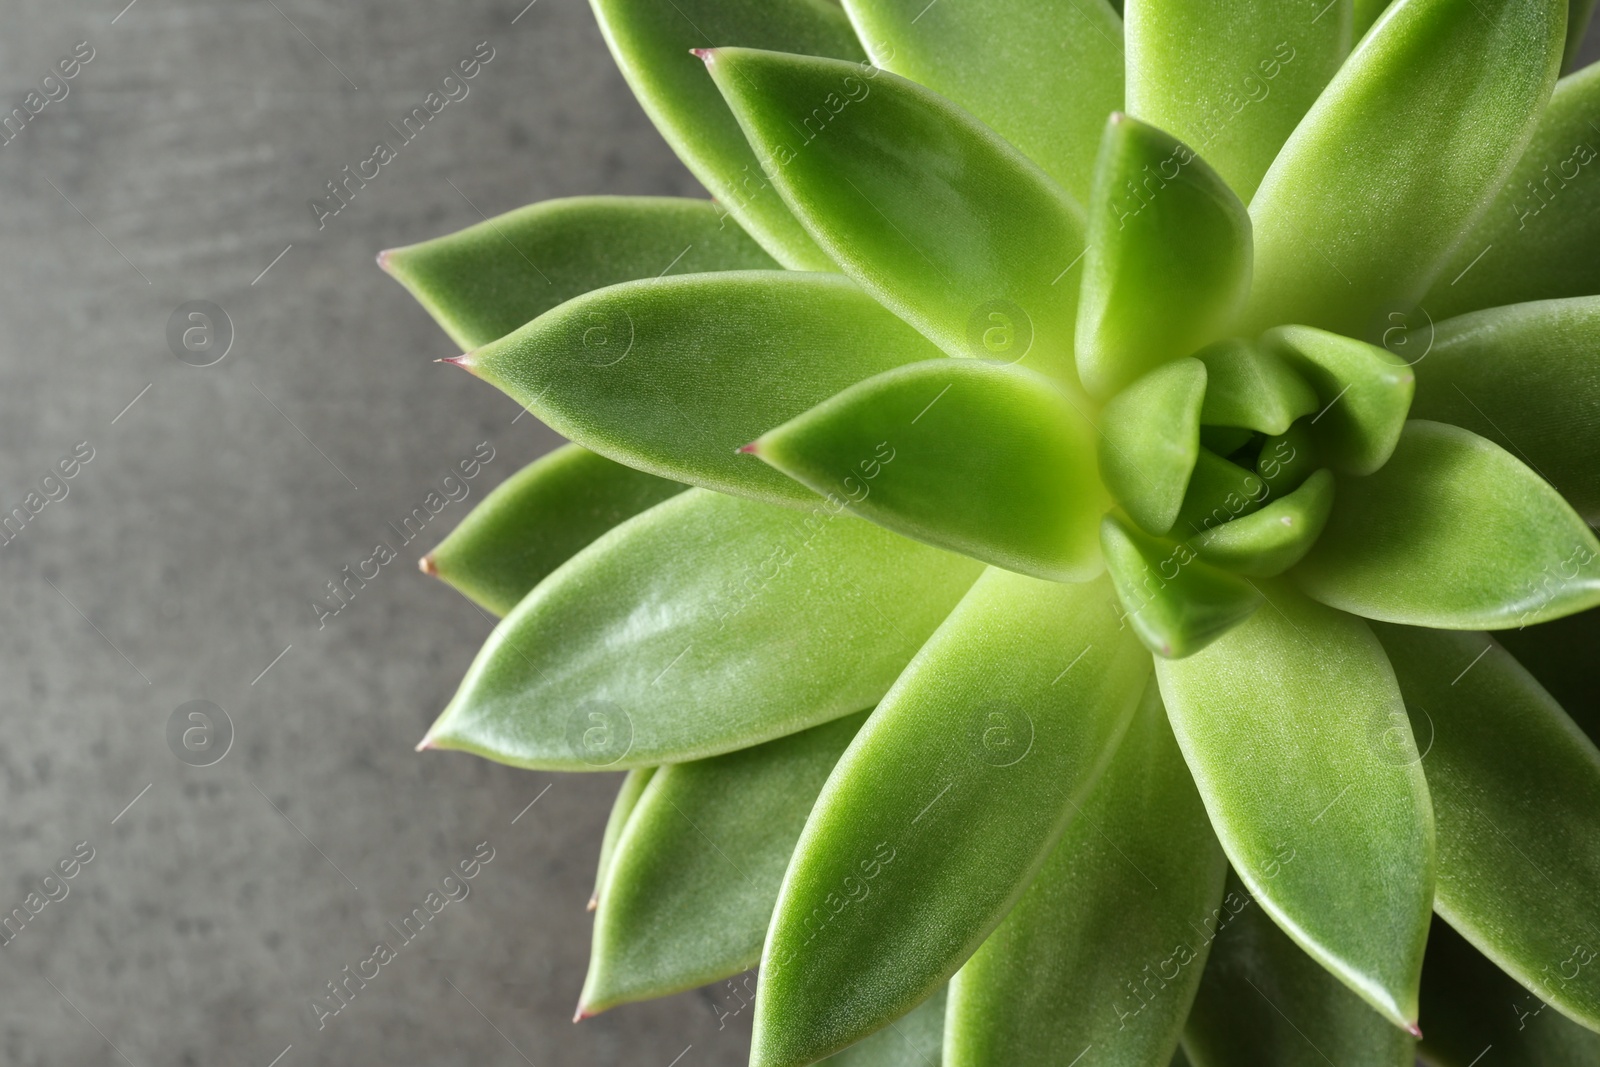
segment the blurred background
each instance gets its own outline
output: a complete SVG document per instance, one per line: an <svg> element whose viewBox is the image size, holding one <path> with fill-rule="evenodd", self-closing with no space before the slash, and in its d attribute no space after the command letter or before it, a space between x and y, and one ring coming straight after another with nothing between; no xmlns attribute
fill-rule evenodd
<svg viewBox="0 0 1600 1067"><path fill-rule="evenodd" d="M0 935L0 1060L9 1065L583 1064L688 1067L745 1063L750 1015L733 993L715 988L569 1023L586 966L592 864L618 775L560 776L512 770L459 754L412 752L491 627L490 619L413 564L492 487L558 440L505 396L434 360L456 350L372 259L378 250L445 233L534 200L585 193L704 195L658 137L616 73L584 0L8 0L0 43L0 113L26 106L31 120L0 135L0 513L27 512L0 533L0 915L22 907L29 921ZM463 59L492 52L478 76L335 215L318 219L307 204L358 162ZM488 855L465 900L449 903L423 933L403 944L392 930L461 860ZM412 544L394 530L464 458L494 456ZM322 1028L312 1004L383 941L401 945L395 959ZM382 542L402 553L342 606L328 591ZM194 310L210 325L196 355L177 340Z"/></svg>

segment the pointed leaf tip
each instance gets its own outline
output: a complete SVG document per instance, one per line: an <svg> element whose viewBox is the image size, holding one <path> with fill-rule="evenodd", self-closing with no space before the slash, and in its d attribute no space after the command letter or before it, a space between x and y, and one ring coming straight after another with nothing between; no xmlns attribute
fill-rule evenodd
<svg viewBox="0 0 1600 1067"><path fill-rule="evenodd" d="M376 262L380 269L388 273L393 273L390 268L390 262L391 258L394 253L395 249L386 249L377 253L376 258Z"/></svg>
<svg viewBox="0 0 1600 1067"><path fill-rule="evenodd" d="M693 48L690 53L701 60L709 66L713 63L716 57L715 49Z"/></svg>
<svg viewBox="0 0 1600 1067"><path fill-rule="evenodd" d="M478 350L474 350L457 356L440 358L434 362L457 366L477 376L477 365L474 358Z"/></svg>
<svg viewBox="0 0 1600 1067"><path fill-rule="evenodd" d="M1423 1035L1417 1022L1413 1021L1406 1023L1405 1028L1414 1038L1421 1039Z"/></svg>
<svg viewBox="0 0 1600 1067"><path fill-rule="evenodd" d="M425 736L415 747L414 751L421 752L433 749L433 739L431 734Z"/></svg>
<svg viewBox="0 0 1600 1067"><path fill-rule="evenodd" d="M430 576L438 576L438 571L432 554L419 558L418 563L419 570L423 573Z"/></svg>
<svg viewBox="0 0 1600 1067"><path fill-rule="evenodd" d="M753 441L741 446L736 450L737 454L755 454L759 455L760 449L760 441Z"/></svg>

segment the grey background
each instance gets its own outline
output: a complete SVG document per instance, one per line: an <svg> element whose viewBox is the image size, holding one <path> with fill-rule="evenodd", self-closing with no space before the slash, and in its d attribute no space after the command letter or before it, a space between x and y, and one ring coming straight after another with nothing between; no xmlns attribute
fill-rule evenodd
<svg viewBox="0 0 1600 1067"><path fill-rule="evenodd" d="M0 954L0 1060L7 1064L450 1064L741 1064L748 1050L748 1010L719 1026L710 992L620 1009L575 1027L568 1020L586 967L591 866L617 775L557 776L511 770L463 755L412 752L491 626L470 604L414 571L414 560L491 487L556 440L496 391L430 360L455 350L372 259L377 250L440 234L534 200L581 193L699 194L626 91L582 0L275 0L10 0L0 30L0 101L8 112L81 39L96 56L0 156L0 511L10 510L81 441L95 457L0 554L4 647L0 676L0 914L18 905L80 840L95 857ZM451 104L321 231L306 202L378 140L481 40L496 50L464 101ZM484 840L496 851L464 902L452 904L321 1032L309 1003L432 889ZM312 602L391 531L481 441L496 453L471 490L320 630ZM168 315L190 299L223 306L237 333L227 358L203 370L176 361L165 346ZM206 769L181 764L167 748L166 725L175 707L200 698L222 706L236 729L228 756Z"/></svg>

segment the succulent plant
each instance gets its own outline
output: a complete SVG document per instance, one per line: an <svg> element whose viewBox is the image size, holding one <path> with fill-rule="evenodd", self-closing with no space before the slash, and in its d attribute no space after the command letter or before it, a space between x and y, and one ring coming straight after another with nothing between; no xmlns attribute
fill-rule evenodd
<svg viewBox="0 0 1600 1067"><path fill-rule="evenodd" d="M1600 694L1591 678L1600 614L1600 163L1600 67L1565 76L1593 0L1083 0L593 0L604 38L649 116L715 200L584 197L535 205L379 258L467 353L451 358L573 441L500 486L423 563L501 620L423 744L538 770L627 771L602 843L592 961L578 1015L760 971L718 994L719 1015L752 1010L757 1067L809 1064L1168 1064L1180 1043L1196 1065L1458 1063L1600 1063Z"/></svg>

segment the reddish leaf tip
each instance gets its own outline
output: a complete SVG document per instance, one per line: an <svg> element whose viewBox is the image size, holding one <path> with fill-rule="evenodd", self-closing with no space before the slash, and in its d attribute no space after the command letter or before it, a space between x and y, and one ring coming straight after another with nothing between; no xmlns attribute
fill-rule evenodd
<svg viewBox="0 0 1600 1067"><path fill-rule="evenodd" d="M576 1008L573 1020L575 1024L593 1017L596 1013L590 1010L586 1004L580 1002Z"/></svg>
<svg viewBox="0 0 1600 1067"><path fill-rule="evenodd" d="M476 375L476 363L474 359L477 349L457 356L441 358L435 361L460 367L465 370Z"/></svg>
<svg viewBox="0 0 1600 1067"><path fill-rule="evenodd" d="M388 273L393 273L390 269L390 261L395 250L391 249L386 249L377 253L376 260L378 267Z"/></svg>
<svg viewBox="0 0 1600 1067"><path fill-rule="evenodd" d="M428 734L415 746L415 751L420 752L430 750L434 747L432 735Z"/></svg>
<svg viewBox="0 0 1600 1067"><path fill-rule="evenodd" d="M1406 1024L1406 1029L1414 1038L1421 1039L1423 1035L1421 1030L1417 1022L1413 1021Z"/></svg>
<svg viewBox="0 0 1600 1067"><path fill-rule="evenodd" d="M702 60L709 67L716 59L716 49L695 48L690 50L691 54Z"/></svg>
<svg viewBox="0 0 1600 1067"><path fill-rule="evenodd" d="M737 449L737 454L759 454L760 445L760 441L753 441L742 446Z"/></svg>
<svg viewBox="0 0 1600 1067"><path fill-rule="evenodd" d="M425 574L431 576L437 576L438 572L436 565L431 554L423 557L418 560L418 566L420 571Z"/></svg>

